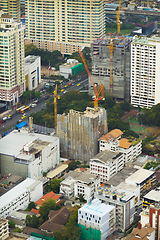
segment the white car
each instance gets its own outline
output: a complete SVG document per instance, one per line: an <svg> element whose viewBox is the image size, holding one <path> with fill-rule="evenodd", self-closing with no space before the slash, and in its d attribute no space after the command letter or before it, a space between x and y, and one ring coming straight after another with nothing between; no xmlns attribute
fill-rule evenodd
<svg viewBox="0 0 160 240"><path fill-rule="evenodd" d="M32 109L33 108L37 106L37 105L38 104L34 103L32 104L31 105Z"/></svg>
<svg viewBox="0 0 160 240"><path fill-rule="evenodd" d="M5 121L9 118L7 117L5 117L4 116L3 121Z"/></svg>

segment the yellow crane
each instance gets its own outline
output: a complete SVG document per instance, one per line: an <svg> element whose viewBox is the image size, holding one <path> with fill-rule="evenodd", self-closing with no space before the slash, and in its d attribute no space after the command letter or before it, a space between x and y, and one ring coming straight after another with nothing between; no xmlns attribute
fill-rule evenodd
<svg viewBox="0 0 160 240"><path fill-rule="evenodd" d="M117 12L117 33L119 36L120 32L120 14L121 4L121 0L119 0L119 6Z"/></svg>
<svg viewBox="0 0 160 240"><path fill-rule="evenodd" d="M57 84L56 84L54 92L54 115L55 129L55 137L57 134L57 98L60 99L60 97L61 96L57 95Z"/></svg>
<svg viewBox="0 0 160 240"><path fill-rule="evenodd" d="M109 47L110 55L110 93L113 94L113 40L111 35L110 44L108 47Z"/></svg>
<svg viewBox="0 0 160 240"><path fill-rule="evenodd" d="M87 65L83 54L79 48L78 50L81 57L86 70L88 74L89 78L91 82L95 93L94 102L94 107L98 107L98 101L100 100L104 100L104 89L103 84L100 85L98 91L93 80L90 72Z"/></svg>

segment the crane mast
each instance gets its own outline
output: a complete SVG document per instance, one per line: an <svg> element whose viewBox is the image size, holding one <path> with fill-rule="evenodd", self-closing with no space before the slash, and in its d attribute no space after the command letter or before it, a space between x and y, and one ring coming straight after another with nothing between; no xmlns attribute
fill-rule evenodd
<svg viewBox="0 0 160 240"><path fill-rule="evenodd" d="M83 54L79 48L78 50L81 57L86 70L88 74L89 78L91 82L96 96L94 98L94 107L98 107L98 101L100 100L104 100L104 89L103 84L100 85L98 89L98 91L93 80L90 72L87 65Z"/></svg>

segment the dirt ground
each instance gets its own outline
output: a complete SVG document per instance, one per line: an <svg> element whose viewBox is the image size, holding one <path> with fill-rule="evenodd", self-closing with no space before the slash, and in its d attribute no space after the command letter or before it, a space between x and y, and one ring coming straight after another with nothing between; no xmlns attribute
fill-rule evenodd
<svg viewBox="0 0 160 240"><path fill-rule="evenodd" d="M52 69L48 71L48 66L41 66L41 75L46 74L44 75L49 76L49 74L52 75L60 75L59 72L60 71L56 71L52 70ZM42 77L43 79L43 76Z"/></svg>

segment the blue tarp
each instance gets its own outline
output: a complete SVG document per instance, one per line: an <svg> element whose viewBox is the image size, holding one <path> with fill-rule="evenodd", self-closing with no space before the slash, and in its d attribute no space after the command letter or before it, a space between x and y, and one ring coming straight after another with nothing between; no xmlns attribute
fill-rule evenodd
<svg viewBox="0 0 160 240"><path fill-rule="evenodd" d="M22 121L22 122L16 125L16 128L21 129L21 128L26 126L27 124L27 123Z"/></svg>

